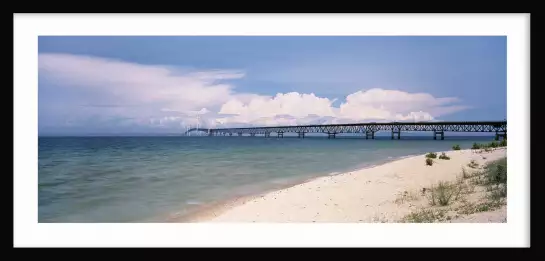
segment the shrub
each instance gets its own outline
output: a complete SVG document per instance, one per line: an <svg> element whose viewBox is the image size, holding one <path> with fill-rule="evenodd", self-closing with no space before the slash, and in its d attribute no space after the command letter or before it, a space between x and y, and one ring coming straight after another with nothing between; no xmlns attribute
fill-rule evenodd
<svg viewBox="0 0 545 261"><path fill-rule="evenodd" d="M429 152L431 153L426 154L426 158L432 158L432 159L437 157L437 154L433 152Z"/></svg>
<svg viewBox="0 0 545 261"><path fill-rule="evenodd" d="M457 213L460 214L466 215L480 212L491 211L501 207L502 205L500 202L496 201L488 201L486 202L482 202L477 204L469 202L468 202L457 209Z"/></svg>
<svg viewBox="0 0 545 261"><path fill-rule="evenodd" d="M460 150L461 149L459 145L455 145L451 148L454 150Z"/></svg>
<svg viewBox="0 0 545 261"><path fill-rule="evenodd" d="M482 147L482 145L477 143L474 143L472 147L472 149L481 149Z"/></svg>
<svg viewBox="0 0 545 261"><path fill-rule="evenodd" d="M445 210L419 209L421 210L414 211L407 215L402 219L404 222L411 223L432 223L436 221L441 221L448 217Z"/></svg>
<svg viewBox="0 0 545 261"><path fill-rule="evenodd" d="M431 158L427 158L426 161L426 165L431 166L433 165L433 160Z"/></svg>
<svg viewBox="0 0 545 261"><path fill-rule="evenodd" d="M506 184L500 184L496 186L495 187L488 196L491 200L499 201L507 197L507 188Z"/></svg>
<svg viewBox="0 0 545 261"><path fill-rule="evenodd" d="M431 206L438 204L441 206L445 206L449 204L453 196L457 197L460 191L458 190L459 188L455 184L451 184L447 182L439 182L437 186L438 187L433 187L432 186L430 195L428 199Z"/></svg>
<svg viewBox="0 0 545 261"><path fill-rule="evenodd" d="M477 166L479 165L475 160L471 160L471 161L468 165L468 167L473 168L479 167Z"/></svg>
<svg viewBox="0 0 545 261"><path fill-rule="evenodd" d="M439 157L439 159L448 160L450 160L450 157L448 156L443 152Z"/></svg>
<svg viewBox="0 0 545 261"><path fill-rule="evenodd" d="M466 179L471 177L469 173L468 173L464 167L462 167L462 176L465 180Z"/></svg>
<svg viewBox="0 0 545 261"><path fill-rule="evenodd" d="M506 147L507 146L507 142L506 139L503 139L499 144L500 147Z"/></svg>
<svg viewBox="0 0 545 261"><path fill-rule="evenodd" d="M507 162L506 158L504 158L493 162L489 164L485 167L487 183L490 184L506 184L507 182Z"/></svg>
<svg viewBox="0 0 545 261"><path fill-rule="evenodd" d="M495 141L494 141L488 144L489 149L490 148L497 148L499 145L500 144Z"/></svg>

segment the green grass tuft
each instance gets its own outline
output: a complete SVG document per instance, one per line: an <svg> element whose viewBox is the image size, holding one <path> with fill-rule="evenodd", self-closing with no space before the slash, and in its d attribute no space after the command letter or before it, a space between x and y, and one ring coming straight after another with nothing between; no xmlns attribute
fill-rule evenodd
<svg viewBox="0 0 545 261"><path fill-rule="evenodd" d="M441 221L446 219L446 211L444 210L422 209L419 210L411 213L405 216L402 220L403 221L409 223L432 223L436 221Z"/></svg>
<svg viewBox="0 0 545 261"><path fill-rule="evenodd" d="M448 156L443 152L439 157L439 159L448 160L450 160L450 157Z"/></svg>
<svg viewBox="0 0 545 261"><path fill-rule="evenodd" d="M429 158L426 158L426 165L431 166L433 165L433 159Z"/></svg>
<svg viewBox="0 0 545 261"><path fill-rule="evenodd" d="M489 143L487 147L490 148L497 148L499 145L499 143L495 141L493 141Z"/></svg>
<svg viewBox="0 0 545 261"><path fill-rule="evenodd" d="M465 179L467 179L471 177L471 176L466 170L463 166L462 168L462 177Z"/></svg>
<svg viewBox="0 0 545 261"><path fill-rule="evenodd" d="M432 159L437 158L437 154L433 152L431 152L425 155L426 158L430 158Z"/></svg>
<svg viewBox="0 0 545 261"><path fill-rule="evenodd" d="M472 149L481 149L482 147L482 145L478 143L474 143L472 147Z"/></svg>
<svg viewBox="0 0 545 261"><path fill-rule="evenodd" d="M457 209L457 213L465 215L482 212L491 211L500 208L503 204L502 202L496 201L485 201L487 202L483 202L476 204L467 202L467 203L458 208Z"/></svg>
<svg viewBox="0 0 545 261"><path fill-rule="evenodd" d="M440 181L436 187L432 186L430 193L428 196L429 205L433 206L438 205L445 206L451 203L451 199L457 199L459 196L463 187L463 183L458 182L453 184L448 182Z"/></svg>
<svg viewBox="0 0 545 261"><path fill-rule="evenodd" d="M476 168L480 165L474 160L471 160L469 164L467 166L471 168Z"/></svg>
<svg viewBox="0 0 545 261"><path fill-rule="evenodd" d="M454 150L459 150L462 148L458 145L455 145L451 148Z"/></svg>

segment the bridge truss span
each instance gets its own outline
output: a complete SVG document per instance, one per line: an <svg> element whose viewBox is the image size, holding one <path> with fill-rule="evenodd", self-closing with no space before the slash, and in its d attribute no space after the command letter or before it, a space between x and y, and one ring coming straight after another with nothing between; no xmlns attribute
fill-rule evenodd
<svg viewBox="0 0 545 261"><path fill-rule="evenodd" d="M283 137L284 133L297 133L299 138L304 138L306 133L324 133L328 135L328 138L335 138L337 134L349 133L356 134L361 133L368 139L374 139L375 133L380 131L391 132L392 140L396 135L399 140L402 132L433 132L435 140L439 134L443 140L445 132L480 132L495 133L497 140L500 136L506 139L507 133L507 121L475 121L471 122L401 122L379 123L362 123L340 124L316 125L282 126L270 126L258 127L236 128L198 129L192 129L188 131L205 131L211 136L223 136L227 135L232 136L236 136L251 135L249 136L263 135L270 138L271 133L275 133L279 137Z"/></svg>

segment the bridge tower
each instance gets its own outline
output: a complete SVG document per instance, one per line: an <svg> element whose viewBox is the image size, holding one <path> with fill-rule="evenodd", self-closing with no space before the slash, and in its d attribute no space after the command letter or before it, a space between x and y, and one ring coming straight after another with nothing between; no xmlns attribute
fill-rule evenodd
<svg viewBox="0 0 545 261"><path fill-rule="evenodd" d="M373 139L376 137L374 135L375 131L371 130L367 130L366 133L366 139L369 139L370 136L372 140Z"/></svg>
<svg viewBox="0 0 545 261"><path fill-rule="evenodd" d="M391 137L392 141L397 133L397 138L399 141L400 137L400 133L401 133L400 129L397 129L397 131L394 127L392 130Z"/></svg>
<svg viewBox="0 0 545 261"><path fill-rule="evenodd" d="M444 132L441 128L441 130L434 130L434 140L438 139L437 138L437 135L441 135L441 140L444 140Z"/></svg>
<svg viewBox="0 0 545 261"><path fill-rule="evenodd" d="M506 140L507 138L507 132L505 131L500 131L496 130L495 135L495 140L499 140L499 139L501 136L503 140Z"/></svg>

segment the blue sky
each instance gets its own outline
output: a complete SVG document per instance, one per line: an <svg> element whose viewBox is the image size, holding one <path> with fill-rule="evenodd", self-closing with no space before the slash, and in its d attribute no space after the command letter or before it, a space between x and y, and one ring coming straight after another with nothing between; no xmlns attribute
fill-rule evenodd
<svg viewBox="0 0 545 261"><path fill-rule="evenodd" d="M211 127L379 121L448 120L502 120L506 118L506 37L442 37L438 36L422 37L305 37L253 37L249 36L187 37L43 37L39 37L39 134L49 134L167 132L177 132L197 123Z"/></svg>

